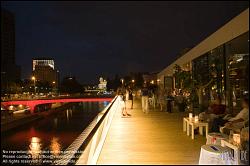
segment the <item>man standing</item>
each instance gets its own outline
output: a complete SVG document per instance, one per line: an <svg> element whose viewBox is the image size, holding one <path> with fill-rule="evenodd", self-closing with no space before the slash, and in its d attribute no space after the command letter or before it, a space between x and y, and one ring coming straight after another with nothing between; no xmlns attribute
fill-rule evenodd
<svg viewBox="0 0 250 166"><path fill-rule="evenodd" d="M129 104L127 105L130 105L130 108L133 109L133 92L131 87L129 85L126 91L126 100Z"/></svg>
<svg viewBox="0 0 250 166"><path fill-rule="evenodd" d="M169 90L167 97L166 101L167 99L167 110L165 110L169 113L172 113L172 104L173 100L174 100L172 95L170 91Z"/></svg>
<svg viewBox="0 0 250 166"><path fill-rule="evenodd" d="M147 84L144 84L142 90L141 89L142 103L142 110L144 113L148 113L148 93L149 95L148 89L146 85Z"/></svg>

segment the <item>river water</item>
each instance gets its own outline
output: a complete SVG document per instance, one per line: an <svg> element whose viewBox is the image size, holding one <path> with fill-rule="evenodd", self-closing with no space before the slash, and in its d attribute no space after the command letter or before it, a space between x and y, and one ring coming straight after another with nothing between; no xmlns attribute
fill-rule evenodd
<svg viewBox="0 0 250 166"><path fill-rule="evenodd" d="M51 114L47 117L30 123L7 132L1 133L1 142L2 158L4 154L3 150L4 151L31 151L35 148L36 152L42 150L47 150L62 151L66 149L79 135L97 115L101 111L107 106L109 102L82 102L78 103L75 103L70 106L64 110L57 111L55 114ZM3 164L3 157L2 162Z"/></svg>

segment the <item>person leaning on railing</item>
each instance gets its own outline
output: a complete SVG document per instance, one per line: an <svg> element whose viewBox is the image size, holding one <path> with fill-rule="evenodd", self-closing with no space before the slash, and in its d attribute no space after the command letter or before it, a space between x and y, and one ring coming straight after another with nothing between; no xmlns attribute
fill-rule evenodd
<svg viewBox="0 0 250 166"><path fill-rule="evenodd" d="M122 117L128 117L126 116L130 117L132 115L128 113L126 108L125 101L125 90L122 88L118 88L117 90L117 94L119 98L120 106L121 104L122 113Z"/></svg>

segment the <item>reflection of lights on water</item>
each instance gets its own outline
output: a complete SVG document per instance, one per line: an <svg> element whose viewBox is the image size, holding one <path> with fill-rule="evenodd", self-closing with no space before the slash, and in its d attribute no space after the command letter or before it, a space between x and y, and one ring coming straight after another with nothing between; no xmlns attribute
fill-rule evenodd
<svg viewBox="0 0 250 166"><path fill-rule="evenodd" d="M103 102L105 107L109 104L109 102L105 101Z"/></svg>
<svg viewBox="0 0 250 166"><path fill-rule="evenodd" d="M61 150L61 146L59 142L59 139L57 137L53 137L51 141L50 150L53 155L58 156L59 155Z"/></svg>
<svg viewBox="0 0 250 166"><path fill-rule="evenodd" d="M70 117L72 117L72 113L73 115L72 110L73 109L68 109L67 108L66 113L67 122L69 122Z"/></svg>
<svg viewBox="0 0 250 166"><path fill-rule="evenodd" d="M69 122L69 110L67 108L66 112L67 122Z"/></svg>
<svg viewBox="0 0 250 166"><path fill-rule="evenodd" d="M10 105L12 106L9 106L9 110L13 110L14 106Z"/></svg>
<svg viewBox="0 0 250 166"><path fill-rule="evenodd" d="M70 113L71 118L73 116L73 112L71 108L69 111Z"/></svg>
<svg viewBox="0 0 250 166"><path fill-rule="evenodd" d="M41 142L40 138L36 137L32 137L31 140L31 144L29 146L29 152L32 156L33 160L34 159L38 158L40 153L41 153L42 144L39 142Z"/></svg>
<svg viewBox="0 0 250 166"><path fill-rule="evenodd" d="M54 126L57 127L58 121L58 119L56 118L54 118Z"/></svg>

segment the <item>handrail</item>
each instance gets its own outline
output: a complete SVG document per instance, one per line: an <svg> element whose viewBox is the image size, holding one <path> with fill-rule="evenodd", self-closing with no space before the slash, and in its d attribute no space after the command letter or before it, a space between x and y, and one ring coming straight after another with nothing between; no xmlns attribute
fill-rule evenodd
<svg viewBox="0 0 250 166"><path fill-rule="evenodd" d="M114 113L117 109L118 104L119 100L117 100L118 96L116 96L103 111L99 113L96 117L89 125L77 138L65 151L56 161L55 164L57 165L61 165L84 164L95 164L99 156L100 150L103 144L107 134L107 132L110 126ZM97 142L98 140L97 139L99 138L99 142Z"/></svg>

